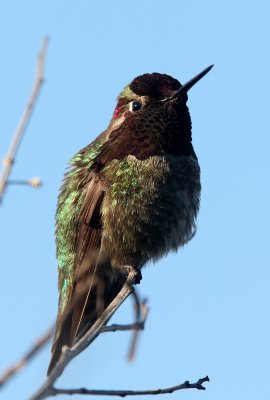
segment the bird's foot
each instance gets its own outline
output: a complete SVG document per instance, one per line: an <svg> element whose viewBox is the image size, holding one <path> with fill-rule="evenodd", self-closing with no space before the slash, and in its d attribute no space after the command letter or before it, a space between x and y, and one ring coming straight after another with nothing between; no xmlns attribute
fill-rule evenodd
<svg viewBox="0 0 270 400"><path fill-rule="evenodd" d="M134 285L139 284L142 278L141 270L132 266L124 266L124 270L127 276L132 272L134 274L133 281Z"/></svg>

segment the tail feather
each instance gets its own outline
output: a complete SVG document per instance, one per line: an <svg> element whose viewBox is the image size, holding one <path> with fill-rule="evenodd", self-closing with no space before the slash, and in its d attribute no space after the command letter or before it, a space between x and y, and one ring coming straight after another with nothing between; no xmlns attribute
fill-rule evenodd
<svg viewBox="0 0 270 400"><path fill-rule="evenodd" d="M94 285L89 285L89 279L84 280L83 289L79 281L74 287L73 294L67 311L57 323L57 328L54 343L52 349L52 355L47 374L49 375L57 363L62 353L63 346L71 347L96 321L102 313L109 305L117 295L125 283L126 278L122 275L119 274L118 278L112 281L103 277L96 280Z"/></svg>
<svg viewBox="0 0 270 400"><path fill-rule="evenodd" d="M62 353L62 350L63 346L71 344L70 343L70 336L69 327L71 323L71 315L68 315L63 322L61 327L61 331L57 338L54 342L52 349L52 354L49 366L47 371L47 375L49 375L57 363Z"/></svg>

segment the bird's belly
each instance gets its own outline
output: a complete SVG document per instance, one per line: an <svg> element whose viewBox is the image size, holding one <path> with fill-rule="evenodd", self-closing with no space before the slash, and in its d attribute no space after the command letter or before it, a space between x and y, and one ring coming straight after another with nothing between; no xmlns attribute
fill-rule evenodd
<svg viewBox="0 0 270 400"><path fill-rule="evenodd" d="M140 267L150 259L156 260L171 250L176 250L180 246L188 242L195 232L195 220L199 206L200 188L200 169L196 159L189 157L152 157L142 161L137 159L132 155L123 160L114 160L105 171L105 178L109 185L109 189L106 193L102 208L102 216L104 233L103 244L105 252L110 256L113 265L117 266L130 265Z"/></svg>

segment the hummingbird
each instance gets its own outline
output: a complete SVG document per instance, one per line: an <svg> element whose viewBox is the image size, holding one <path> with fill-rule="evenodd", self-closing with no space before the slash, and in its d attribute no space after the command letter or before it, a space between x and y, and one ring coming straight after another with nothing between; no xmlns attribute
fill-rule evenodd
<svg viewBox="0 0 270 400"><path fill-rule="evenodd" d="M120 94L111 120L107 129L98 136L95 140L72 157L69 170L65 175L58 199L56 215L56 248L59 276L59 301L56 328L48 374L52 371L61 355L63 346L71 347L96 320L117 295L125 283L131 269L135 272L136 278L134 283L139 283L141 278L141 269L148 261L156 261L171 251L175 251L189 241L194 236L196 228L196 218L199 208L201 187L200 180L200 168L192 143L192 130L190 114L186 103L188 99L187 92L211 70L213 64L183 85L176 79L166 74L148 73L136 77Z"/></svg>

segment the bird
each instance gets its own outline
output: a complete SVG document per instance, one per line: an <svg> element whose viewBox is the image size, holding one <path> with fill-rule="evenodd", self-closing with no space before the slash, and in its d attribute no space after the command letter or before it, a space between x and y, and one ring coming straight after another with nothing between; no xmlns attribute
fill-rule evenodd
<svg viewBox="0 0 270 400"><path fill-rule="evenodd" d="M192 128L190 115L187 103L189 90L210 71L213 65L210 66L183 85L176 79L166 74L156 73L146 73L135 78L120 94L109 125L96 139L73 156L70 161L70 167L64 178L58 199L56 215L56 249L59 277L58 281L59 299L56 327L48 373L52 371L60 357L64 346L71 347L98 318L118 294L125 283L130 270L135 272L135 284L141 281L141 268L150 261L154 262L171 251L175 251L192 239L196 231L196 219L199 208L201 188L199 163L192 144Z"/></svg>

